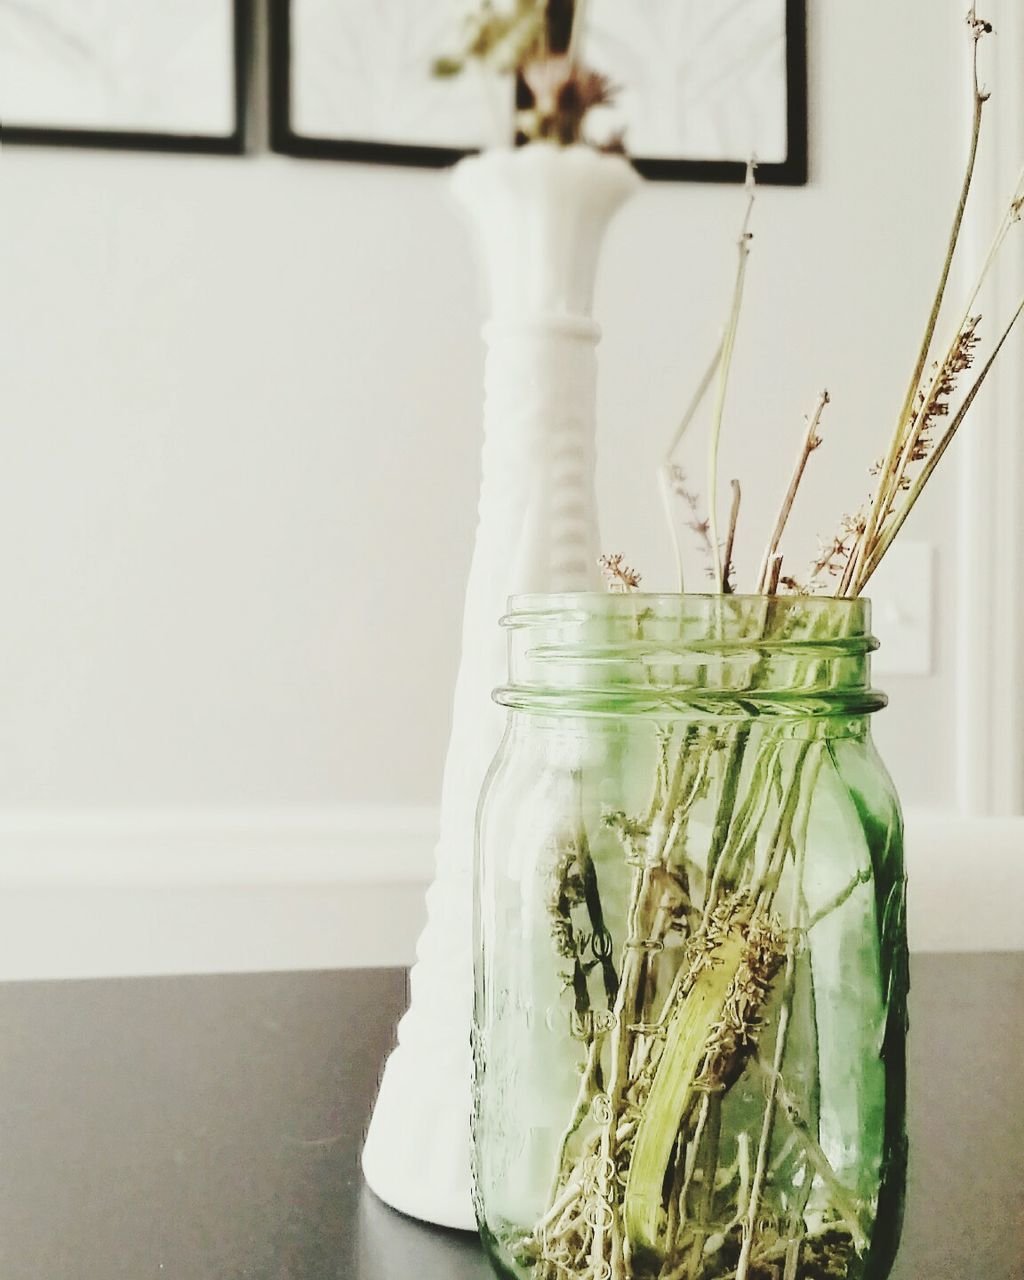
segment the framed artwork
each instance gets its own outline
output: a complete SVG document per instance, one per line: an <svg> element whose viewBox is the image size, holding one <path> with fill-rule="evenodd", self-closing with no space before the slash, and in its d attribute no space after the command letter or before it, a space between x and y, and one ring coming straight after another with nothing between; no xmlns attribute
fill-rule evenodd
<svg viewBox="0 0 1024 1280"><path fill-rule="evenodd" d="M757 157L759 182L798 185L807 181L807 64L805 0L734 0L709 6L705 0L588 0L583 59L619 87L615 105L595 112L594 123L609 134L622 132L631 159L644 176L663 180L742 181L748 158ZM511 77L503 81L468 72L451 80L431 77L431 62L453 46L461 12L470 0L271 0L271 144L276 151L296 156L442 167L508 133L516 89Z"/></svg>
<svg viewBox="0 0 1024 1280"><path fill-rule="evenodd" d="M4 143L176 151L238 153L243 150L247 40L246 0L0 0L0 119Z"/></svg>

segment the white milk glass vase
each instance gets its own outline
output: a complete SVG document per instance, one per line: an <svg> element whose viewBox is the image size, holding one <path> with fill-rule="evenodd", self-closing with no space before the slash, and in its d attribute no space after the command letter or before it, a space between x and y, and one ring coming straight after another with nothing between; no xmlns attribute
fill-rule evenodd
<svg viewBox="0 0 1024 1280"><path fill-rule="evenodd" d="M465 603L461 657L443 785L435 877L427 898L428 916L411 973L411 1005L399 1025L397 1046L387 1062L363 1153L363 1172L372 1190L389 1205L424 1221L475 1230L470 1171L471 1056L470 1037L473 998L472 875L475 815L483 778L502 736L503 717L491 699L505 672L505 641L498 624L510 596L527 592L567 592L597 587L598 530L594 487L597 326L592 317L593 290L602 238L613 214L640 183L626 159L584 147L536 143L517 149L494 149L457 165L452 187L475 227L490 298L486 340L484 432L479 520Z"/></svg>

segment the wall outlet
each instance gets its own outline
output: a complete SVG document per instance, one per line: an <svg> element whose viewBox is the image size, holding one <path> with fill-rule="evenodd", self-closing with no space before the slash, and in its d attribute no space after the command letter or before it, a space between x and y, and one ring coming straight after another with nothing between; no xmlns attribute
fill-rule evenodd
<svg viewBox="0 0 1024 1280"><path fill-rule="evenodd" d="M887 553L880 567L869 583L865 593L872 602L872 629L882 645L872 660L873 672L878 675L903 675L926 676L933 673L934 589L934 546L926 542L901 542L897 539Z"/></svg>

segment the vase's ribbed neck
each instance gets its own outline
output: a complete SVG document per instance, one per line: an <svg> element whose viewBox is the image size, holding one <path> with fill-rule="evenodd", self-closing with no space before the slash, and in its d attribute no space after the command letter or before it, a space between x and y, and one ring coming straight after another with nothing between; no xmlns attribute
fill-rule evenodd
<svg viewBox="0 0 1024 1280"><path fill-rule="evenodd" d="M474 223L482 253L492 316L496 319L534 319L544 316L590 316L597 260L604 234L613 215L641 181L624 157L600 153L581 145L562 147L549 143L534 143L517 149L495 149L459 162L453 173L452 188Z"/></svg>

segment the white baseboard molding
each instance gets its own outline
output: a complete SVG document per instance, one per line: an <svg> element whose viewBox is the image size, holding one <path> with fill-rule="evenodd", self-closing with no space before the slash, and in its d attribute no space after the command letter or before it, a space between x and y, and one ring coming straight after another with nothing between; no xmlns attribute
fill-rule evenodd
<svg viewBox="0 0 1024 1280"><path fill-rule="evenodd" d="M409 964L425 918L424 895L431 874L438 813L432 808L367 809L348 806L340 810L78 813L64 815L0 814L0 981L58 978L315 969Z"/></svg>
<svg viewBox="0 0 1024 1280"><path fill-rule="evenodd" d="M31 815L0 815L0 980L305 969L410 964L424 916L423 896L431 875L437 816L433 809L351 809L325 811ZM916 950L1008 950L1024 948L1024 818L967 818L949 814L912 813L908 817L911 946Z"/></svg>

